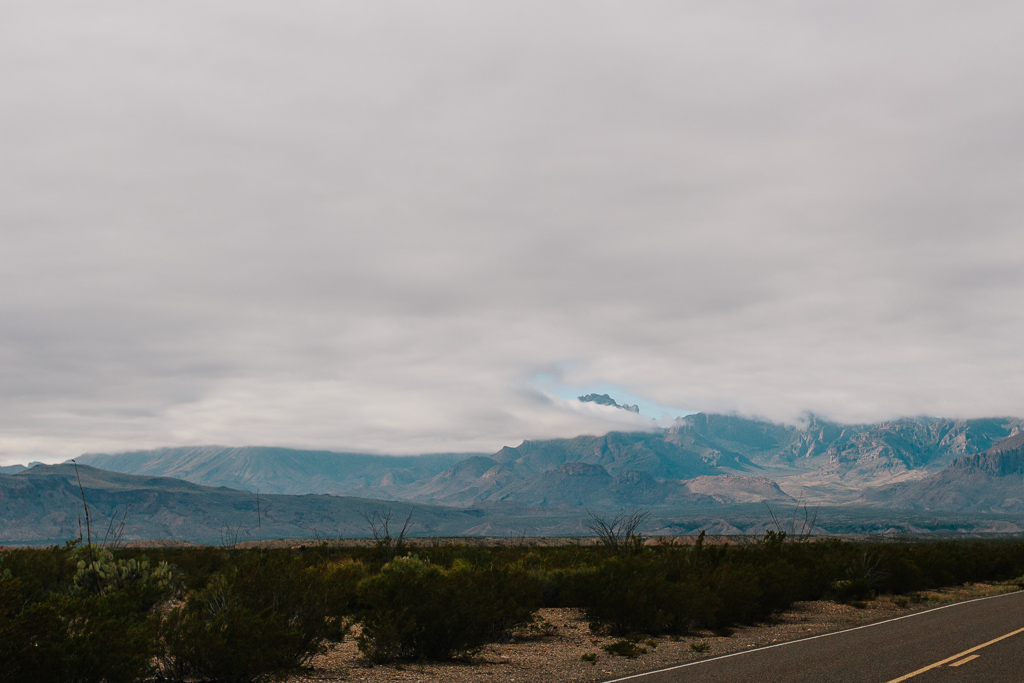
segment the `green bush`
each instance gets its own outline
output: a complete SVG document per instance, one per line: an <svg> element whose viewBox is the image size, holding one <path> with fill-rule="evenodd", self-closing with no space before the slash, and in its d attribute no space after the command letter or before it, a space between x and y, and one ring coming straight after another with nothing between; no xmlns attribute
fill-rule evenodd
<svg viewBox="0 0 1024 683"><path fill-rule="evenodd" d="M363 621L359 647L370 661L457 657L509 636L542 637L552 630L540 623L514 630L517 624L529 624L537 606L583 608L594 628L628 638L630 633L682 634L699 625L726 636L732 624L759 621L797 601L827 597L857 605L877 592L904 595L906 606L921 601L917 591L962 583L1019 577L1024 573L1024 544L1018 541L863 543L834 540L794 543L782 534L768 534L754 544L639 547L620 555L580 544L557 547L484 547L450 542L421 550L419 556L396 559L382 567L376 548L316 548L259 551L215 548L149 549L151 563L139 550L82 548L78 542L49 548L0 551L0 681L118 682L154 680L254 681L286 676L329 642L342 638L351 619ZM176 602L166 602L173 589L179 591Z"/></svg>
<svg viewBox="0 0 1024 683"><path fill-rule="evenodd" d="M710 582L719 601L719 608L713 621L714 625L719 626L737 623L752 623L769 615L772 610L763 603L764 594L760 586L759 573L749 566L730 563L718 567L710 578Z"/></svg>
<svg viewBox="0 0 1024 683"><path fill-rule="evenodd" d="M886 587L889 592L896 594L908 593L920 590L925 587L925 578L920 568L909 558L899 555L888 558L887 565L888 569L887 574L888 579Z"/></svg>
<svg viewBox="0 0 1024 683"><path fill-rule="evenodd" d="M48 683L127 683L145 678L150 674L150 661L155 652L157 618L141 606L138 596L124 590L101 595L75 595L54 593L32 602L23 591L24 585L18 579L0 579L0 681Z"/></svg>
<svg viewBox="0 0 1024 683"><path fill-rule="evenodd" d="M516 624L529 622L540 603L541 583L538 577L516 566L496 567L478 567L457 560L449 570L413 557L403 557L386 564L379 573L363 580L359 586L359 595L364 608L360 616L361 632L357 640L360 651L372 662L384 662L408 658L445 659L470 654L486 643L508 638Z"/></svg>
<svg viewBox="0 0 1024 683"><path fill-rule="evenodd" d="M163 648L159 661L161 677L174 681L193 680L244 683L271 678L279 678L302 666L329 641L340 641L348 630L345 615L353 601L352 591L354 584L352 566L342 569L321 566L307 567L300 559L279 553L266 555L251 553L241 557L233 567L214 576L205 588L189 593L184 604L173 608L166 617L160 630Z"/></svg>
<svg viewBox="0 0 1024 683"><path fill-rule="evenodd" d="M66 591L68 584L76 568L72 552L77 545L77 541L61 546L54 546L44 549L28 548L3 551L0 555L0 563L3 567L2 574L18 579L21 584L20 592L30 601L40 600L50 593Z"/></svg>
<svg viewBox="0 0 1024 683"><path fill-rule="evenodd" d="M579 570L571 579L573 586L570 590L574 602L583 608L594 629L605 628L617 635L638 632L654 634L686 632L692 625L710 623L714 618L719 601L707 584L687 575L673 577L671 564L664 556L650 553L628 556L612 557L598 566Z"/></svg>

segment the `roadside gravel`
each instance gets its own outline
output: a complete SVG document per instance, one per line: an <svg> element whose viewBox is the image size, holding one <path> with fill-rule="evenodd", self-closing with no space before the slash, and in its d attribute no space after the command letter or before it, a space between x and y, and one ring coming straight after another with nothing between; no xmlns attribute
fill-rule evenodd
<svg viewBox="0 0 1024 683"><path fill-rule="evenodd" d="M304 683L316 681L364 681L370 683L417 681L460 683L468 681L506 681L524 683L596 681L843 629L910 613L945 603L1018 590L1017 584L976 584L922 594L922 602L913 603L901 598L884 597L856 607L824 601L798 603L769 623L737 628L727 637L701 632L681 638L665 636L653 639L653 644L640 642L648 651L634 660L609 654L600 648L618 639L592 633L581 611L574 609L541 609L538 614L542 628L510 643L488 645L467 661L442 662L415 662L370 666L359 655L354 639L350 638L313 660L311 671L289 679L289 683ZM581 655L597 655L595 663L582 660Z"/></svg>

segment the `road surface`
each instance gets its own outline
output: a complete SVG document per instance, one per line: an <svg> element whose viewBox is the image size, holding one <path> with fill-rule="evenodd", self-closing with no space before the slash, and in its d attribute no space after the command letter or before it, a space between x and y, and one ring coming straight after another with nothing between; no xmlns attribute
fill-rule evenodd
<svg viewBox="0 0 1024 683"><path fill-rule="evenodd" d="M606 683L730 683L757 682L860 683L1024 682L1024 595L1023 591L958 603L856 628L689 663L646 673L611 679Z"/></svg>

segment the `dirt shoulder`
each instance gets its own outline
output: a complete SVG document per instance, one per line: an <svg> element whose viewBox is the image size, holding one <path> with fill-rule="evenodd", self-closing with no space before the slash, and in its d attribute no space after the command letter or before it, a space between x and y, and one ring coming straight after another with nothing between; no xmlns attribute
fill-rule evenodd
<svg viewBox="0 0 1024 683"><path fill-rule="evenodd" d="M536 626L522 631L514 642L488 645L468 661L442 662L418 662L370 666L361 658L352 637L312 661L312 671L289 679L290 683L321 681L365 681L371 683L399 681L423 681L446 683L484 680L546 683L552 681L596 681L835 631L903 615L953 602L1015 591L1020 587L1012 582L1003 584L976 584L924 593L915 601L902 597L885 596L854 606L822 601L797 603L770 623L735 628L729 636L703 632L683 637L644 638L637 645L647 650L634 659L610 654L600 647L615 642L618 638L593 634L581 611L576 609L541 609ZM596 655L596 661L589 662L580 658L585 655Z"/></svg>

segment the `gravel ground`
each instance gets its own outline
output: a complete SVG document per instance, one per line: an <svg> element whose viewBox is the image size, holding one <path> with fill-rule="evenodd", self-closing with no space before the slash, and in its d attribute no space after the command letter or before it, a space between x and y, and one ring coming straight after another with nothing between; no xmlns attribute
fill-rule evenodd
<svg viewBox="0 0 1024 683"><path fill-rule="evenodd" d="M360 657L353 638L348 639L312 661L312 669L304 674L290 678L288 683L303 683L315 681L364 681L374 683L398 681L425 681L443 683L487 680L526 683L558 681L595 681L838 630L917 611L944 603L1017 590L1017 585L976 584L923 594L924 602L907 604L905 599L880 598L856 607L825 601L797 603L770 623L737 628L731 636L723 637L704 632L684 637L661 637L639 644L648 650L634 660L609 654L599 647L618 639L591 633L580 609L541 609L539 615L543 627L512 643L488 645L467 661L443 662L409 662L398 664L370 666ZM598 655L595 663L582 660L581 655Z"/></svg>

